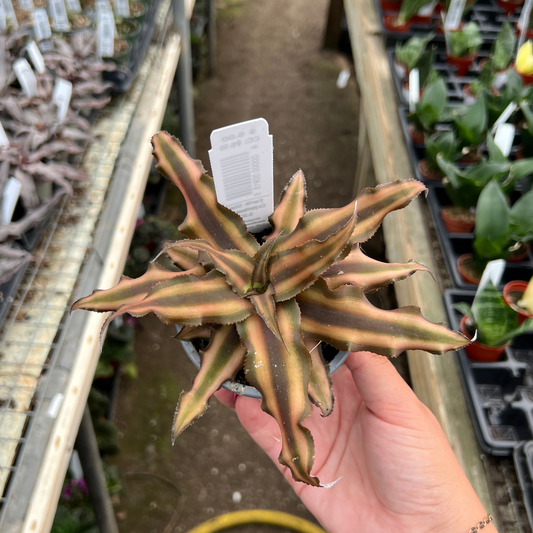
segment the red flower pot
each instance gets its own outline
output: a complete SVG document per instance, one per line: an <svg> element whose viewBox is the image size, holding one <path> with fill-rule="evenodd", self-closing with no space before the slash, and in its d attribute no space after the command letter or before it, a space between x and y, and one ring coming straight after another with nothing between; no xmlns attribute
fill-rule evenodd
<svg viewBox="0 0 533 533"><path fill-rule="evenodd" d="M507 258L507 262L516 263L524 261L528 259L529 255L529 244L525 243L522 243L521 247L518 248L517 253L516 253L512 255Z"/></svg>
<svg viewBox="0 0 533 533"><path fill-rule="evenodd" d="M431 23L431 14L430 16L426 16L414 15L411 20L413 24L422 25L430 25Z"/></svg>
<svg viewBox="0 0 533 533"><path fill-rule="evenodd" d="M424 133L417 129L414 124L408 124L408 132L411 138L416 144L420 144L423 145L425 144Z"/></svg>
<svg viewBox="0 0 533 533"><path fill-rule="evenodd" d="M428 167L426 159L421 159L418 163L418 169L420 174L425 180L436 181L441 181L443 176L439 170L432 170Z"/></svg>
<svg viewBox="0 0 533 533"><path fill-rule="evenodd" d="M457 260L456 266L461 276L466 282L478 285L480 281L480 277L476 276L465 268L465 262L473 259L473 254L468 253L460 256Z"/></svg>
<svg viewBox="0 0 533 533"><path fill-rule="evenodd" d="M383 11L386 11L399 12L401 5L402 1L400 0L381 0L381 7Z"/></svg>
<svg viewBox="0 0 533 533"><path fill-rule="evenodd" d="M383 23L386 29L393 32L405 33L409 30L412 24L412 21L407 21L405 24L401 25L398 24L398 15L387 15L383 17Z"/></svg>
<svg viewBox="0 0 533 533"><path fill-rule="evenodd" d="M502 346L498 346L496 347L484 345L476 341L475 341L465 347L465 349L470 359L477 361L488 362L494 362L500 359L502 355L509 343ZM461 332L468 338L472 340L472 336L469 332L466 326L468 320L468 316L463 316L460 325Z"/></svg>
<svg viewBox="0 0 533 533"><path fill-rule="evenodd" d="M515 24L515 32L517 37L519 38L521 33L521 26L519 26L519 22L518 20ZM525 38L528 39L532 39L533 37L533 29L529 28L526 29L526 34Z"/></svg>
<svg viewBox="0 0 533 533"><path fill-rule="evenodd" d="M513 281L506 284L503 290L503 297L508 306L518 313L518 325L522 324L527 318L533 318L533 314L518 306L517 303L522 297L529 283L525 281Z"/></svg>
<svg viewBox="0 0 533 533"><path fill-rule="evenodd" d="M519 72L518 73L521 77L524 85L529 85L533 84L533 74L523 74Z"/></svg>
<svg viewBox="0 0 533 533"><path fill-rule="evenodd" d="M524 2L524 0L497 0L497 4L505 13L507 17L511 16Z"/></svg>
<svg viewBox="0 0 533 533"><path fill-rule="evenodd" d="M466 76L471 65L473 61L477 58L478 54L476 53L463 57L457 57L451 56L447 53L446 55L447 61L451 66L455 67L457 72L457 76L462 77Z"/></svg>
<svg viewBox="0 0 533 533"><path fill-rule="evenodd" d="M447 209L444 206L441 210L441 217L443 222L446 229L449 233L472 233L474 229L475 225L475 220L467 220L463 217L453 216L453 206L451 209Z"/></svg>

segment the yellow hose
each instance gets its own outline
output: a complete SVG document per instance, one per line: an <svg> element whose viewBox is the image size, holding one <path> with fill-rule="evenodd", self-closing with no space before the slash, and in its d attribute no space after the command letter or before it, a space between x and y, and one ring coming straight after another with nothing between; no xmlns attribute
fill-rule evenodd
<svg viewBox="0 0 533 533"><path fill-rule="evenodd" d="M243 510L225 514L207 521L192 529L187 533L215 533L239 526L253 524L264 524L271 525L302 533L326 533L323 529L302 518L291 515L283 512L268 510Z"/></svg>

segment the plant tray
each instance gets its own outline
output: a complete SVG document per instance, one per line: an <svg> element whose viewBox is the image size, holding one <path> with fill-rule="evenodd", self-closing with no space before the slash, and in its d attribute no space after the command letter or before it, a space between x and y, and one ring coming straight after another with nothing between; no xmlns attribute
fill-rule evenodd
<svg viewBox="0 0 533 533"><path fill-rule="evenodd" d="M513 454L514 464L518 479L522 492L523 500L528 520L530 525L533 525L533 441L528 441L515 447Z"/></svg>
<svg viewBox="0 0 533 533"><path fill-rule="evenodd" d="M472 416L477 436L481 446L488 453L501 456L510 455L521 441L533 439L533 333L516 337L510 348L507 348L500 361L489 363L472 361L463 349L456 352L467 400ZM461 314L452 307L454 303L463 302L472 303L475 293L471 291L447 290L444 296L444 301L450 324L454 330L459 330Z"/></svg>
<svg viewBox="0 0 533 533"><path fill-rule="evenodd" d="M0 285L0 325L3 323L13 303L22 280L29 266L30 262L27 262L20 267L18 271L14 274L10 280Z"/></svg>

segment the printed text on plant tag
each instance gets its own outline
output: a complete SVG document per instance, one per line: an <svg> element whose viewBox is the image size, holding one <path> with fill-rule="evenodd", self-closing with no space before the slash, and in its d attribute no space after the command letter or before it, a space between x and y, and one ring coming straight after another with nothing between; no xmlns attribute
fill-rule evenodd
<svg viewBox="0 0 533 533"><path fill-rule="evenodd" d="M24 93L28 97L33 97L37 95L37 80L33 71L30 65L27 60L22 58L17 60L13 64L13 69Z"/></svg>
<svg viewBox="0 0 533 533"><path fill-rule="evenodd" d="M107 9L101 9L98 13L98 55L101 57L113 57L114 53L114 31L115 27L114 18L112 11Z"/></svg>
<svg viewBox="0 0 533 533"><path fill-rule="evenodd" d="M49 22L48 16L45 9L36 9L33 14L34 24L34 32L36 41L40 41L51 37L51 30Z"/></svg>
<svg viewBox="0 0 533 533"><path fill-rule="evenodd" d="M64 0L50 0L50 5L51 13L54 24L56 30L63 31L69 31L70 27L68 19L65 5Z"/></svg>

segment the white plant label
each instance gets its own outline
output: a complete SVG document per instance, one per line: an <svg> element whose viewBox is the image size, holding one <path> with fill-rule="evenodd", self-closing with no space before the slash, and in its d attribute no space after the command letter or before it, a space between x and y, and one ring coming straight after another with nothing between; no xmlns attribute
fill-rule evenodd
<svg viewBox="0 0 533 533"><path fill-rule="evenodd" d="M411 113L415 112L416 108L420 98L420 86L419 69L415 68L410 71L409 76L409 92L408 97L409 105L409 109Z"/></svg>
<svg viewBox="0 0 533 533"><path fill-rule="evenodd" d="M130 13L129 0L114 0L115 12L118 17L128 18L130 17Z"/></svg>
<svg viewBox="0 0 533 533"><path fill-rule="evenodd" d="M444 26L445 31L456 31L460 26L461 20L466 3L466 0L451 0L450 4L445 21Z"/></svg>
<svg viewBox="0 0 533 533"><path fill-rule="evenodd" d="M521 13L517 24L520 31L519 42L516 51L518 51L524 42L527 33L527 29L529 25L530 16L533 5L533 0L526 0L521 10Z"/></svg>
<svg viewBox="0 0 533 533"><path fill-rule="evenodd" d="M428 17L432 15L438 2L438 0L432 0L432 2L426 5L421 7L417 13L418 16L424 17Z"/></svg>
<svg viewBox="0 0 533 533"><path fill-rule="evenodd" d="M70 31L70 26L67 15L67 11L65 5L64 0L50 0L50 6L51 14L54 24L56 30L63 31Z"/></svg>
<svg viewBox="0 0 533 533"><path fill-rule="evenodd" d="M66 0L66 6L68 11L74 13L81 13L82 10L81 7L79 0Z"/></svg>
<svg viewBox="0 0 533 533"><path fill-rule="evenodd" d="M111 10L105 9L98 12L97 32L98 40L98 55L101 57L113 57L114 53L114 45L115 25L113 13Z"/></svg>
<svg viewBox="0 0 533 533"><path fill-rule="evenodd" d="M3 9L7 24L11 24L16 30L18 28L18 24L13 7L11 0L1 0L3 5Z"/></svg>
<svg viewBox="0 0 533 533"><path fill-rule="evenodd" d="M485 268L480 282L478 287L476 291L476 296L480 293L489 280L497 287L500 283L502 277L506 266L506 261L503 259L497 259L499 260L490 261Z"/></svg>
<svg viewBox="0 0 533 533"><path fill-rule="evenodd" d="M58 78L54 86L52 97L52 103L57 106L57 117L60 124L65 120L68 111L71 98L72 94L72 83L69 81L59 78Z"/></svg>
<svg viewBox="0 0 533 533"><path fill-rule="evenodd" d="M25 11L33 11L34 9L33 1L31 0L19 0L19 4L21 9Z"/></svg>
<svg viewBox="0 0 533 533"><path fill-rule="evenodd" d="M212 131L210 138L212 147L209 154L216 191L218 201L241 216L250 231L257 232L269 227L268 218L272 213L274 208L273 185L273 137L269 133L268 123L263 117L225 127Z"/></svg>
<svg viewBox="0 0 533 533"><path fill-rule="evenodd" d="M339 73L336 83L336 87L340 89L342 89L346 87L348 83L350 76L350 70L348 69L342 69Z"/></svg>
<svg viewBox="0 0 533 533"><path fill-rule="evenodd" d="M10 223L19 197L22 185L16 178L10 177L6 182L3 192L2 201L2 207L1 220L2 224L6 225Z"/></svg>
<svg viewBox="0 0 533 533"><path fill-rule="evenodd" d="M45 9L36 9L33 14L34 24L34 29L35 39L38 41L51 38L51 30L49 21L47 13Z"/></svg>
<svg viewBox="0 0 533 533"><path fill-rule="evenodd" d="M508 123L504 123L499 125L496 131L494 139L495 144L499 147L505 157L508 157L511 151L514 139L516 132L515 126Z"/></svg>
<svg viewBox="0 0 533 533"><path fill-rule="evenodd" d="M31 41L26 47L28 55L33 66L36 72L40 74L44 73L46 69L44 60L41 52L35 42L36 41Z"/></svg>
<svg viewBox="0 0 533 533"><path fill-rule="evenodd" d="M35 75L30 65L26 59L22 58L17 60L13 64L13 69L24 93L28 97L33 97L37 95L37 80Z"/></svg>
<svg viewBox="0 0 533 533"><path fill-rule="evenodd" d="M506 123L516 109L517 105L515 102L511 102L504 110L502 113L495 122L493 126L492 131L494 133L500 125Z"/></svg>
<svg viewBox="0 0 533 533"><path fill-rule="evenodd" d="M0 121L0 148L9 147L10 143L6 133Z"/></svg>

